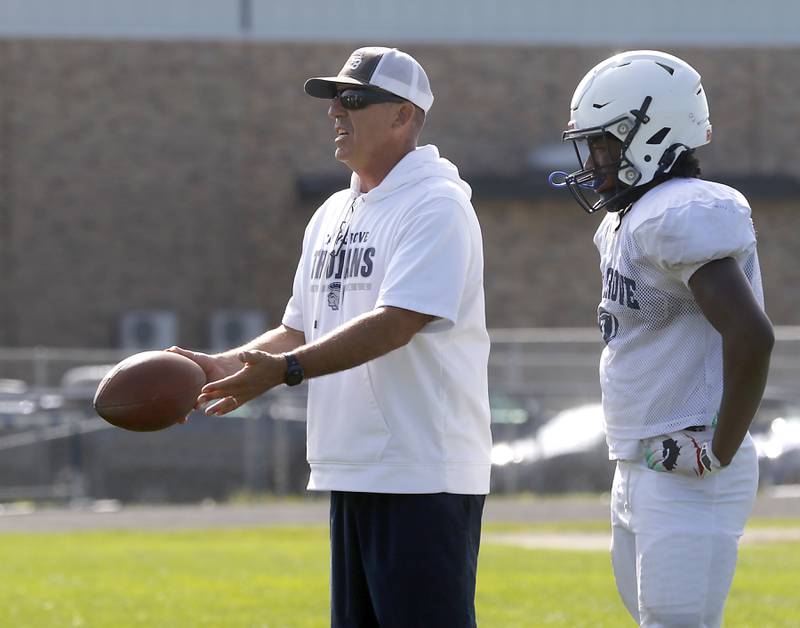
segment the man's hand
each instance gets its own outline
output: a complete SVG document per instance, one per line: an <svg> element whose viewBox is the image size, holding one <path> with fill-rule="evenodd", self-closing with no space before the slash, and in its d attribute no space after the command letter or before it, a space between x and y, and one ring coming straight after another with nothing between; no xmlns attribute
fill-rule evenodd
<svg viewBox="0 0 800 628"><path fill-rule="evenodd" d="M198 400L200 405L213 401L205 410L205 414L219 416L228 413L283 382L286 369L286 362L283 356L255 350L241 351L237 357L239 361L239 366L244 365L236 372L216 381L212 381L204 386Z"/></svg>
<svg viewBox="0 0 800 628"><path fill-rule="evenodd" d="M712 451L711 441L705 432L698 432L684 430L645 440L645 448L644 457L648 468L657 471L671 473L691 477L703 477L723 468Z"/></svg>
<svg viewBox="0 0 800 628"><path fill-rule="evenodd" d="M234 373L241 368L241 363L235 355L223 354L219 354L211 355L199 352L190 351L176 346L172 346L166 350L175 353L192 360L202 368L205 374L207 383L224 378ZM193 408L199 409L201 403L199 397ZM187 416L179 423L185 423L189 420Z"/></svg>
<svg viewBox="0 0 800 628"><path fill-rule="evenodd" d="M207 382L218 380L234 373L241 368L241 363L235 355L223 354L219 354L211 355L199 352L190 351L177 346L173 346L166 350L175 353L191 359L201 367L205 373Z"/></svg>

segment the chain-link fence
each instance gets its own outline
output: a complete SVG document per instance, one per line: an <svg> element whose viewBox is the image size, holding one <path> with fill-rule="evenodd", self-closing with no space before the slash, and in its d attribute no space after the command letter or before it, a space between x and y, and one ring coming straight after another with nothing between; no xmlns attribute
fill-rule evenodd
<svg viewBox="0 0 800 628"><path fill-rule="evenodd" d="M189 424L154 433L133 433L113 428L95 415L90 405L96 386L108 368L127 354L110 350L35 349L0 349L0 501L33 500L119 499L124 501L183 502L210 499L225 500L240 494L277 494L302 493L309 475L305 457L305 387L275 389L223 419L193 413ZM596 366L603 346L596 329L493 329L489 374L494 440L493 491L536 491L585 490L605 486L609 465L603 456L597 421L600 396ZM782 327L778 329L765 405L776 417L800 397L800 327Z"/></svg>

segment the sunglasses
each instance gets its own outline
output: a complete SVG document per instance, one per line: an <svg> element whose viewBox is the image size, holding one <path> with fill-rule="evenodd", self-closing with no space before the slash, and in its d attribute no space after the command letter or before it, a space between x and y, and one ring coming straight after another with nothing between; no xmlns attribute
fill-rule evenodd
<svg viewBox="0 0 800 628"><path fill-rule="evenodd" d="M334 98L338 98L343 108L349 110L356 110L363 109L372 104L389 103L400 103L405 102L405 99L390 93L364 89L348 89L338 92Z"/></svg>

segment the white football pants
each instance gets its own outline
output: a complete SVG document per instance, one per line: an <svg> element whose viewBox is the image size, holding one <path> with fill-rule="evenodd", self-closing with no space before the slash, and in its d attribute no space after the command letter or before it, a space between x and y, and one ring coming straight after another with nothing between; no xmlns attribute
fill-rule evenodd
<svg viewBox="0 0 800 628"><path fill-rule="evenodd" d="M754 445L749 433L730 465L704 478L690 478L648 469L644 462L618 461L611 496L612 541L611 554L617 588L627 609L640 626L650 628L715 628L721 625L724 605L733 577L737 560L738 542L754 503L758 481L758 463Z"/></svg>

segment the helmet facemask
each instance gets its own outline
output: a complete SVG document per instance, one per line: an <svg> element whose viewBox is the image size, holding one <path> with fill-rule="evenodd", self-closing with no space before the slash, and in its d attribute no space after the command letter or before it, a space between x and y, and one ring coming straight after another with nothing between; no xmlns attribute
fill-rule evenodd
<svg viewBox="0 0 800 628"><path fill-rule="evenodd" d="M622 115L599 126L582 129L569 129L563 132L562 141L572 141L579 164L579 169L564 176L563 182L579 205L590 214L603 209L612 212L620 211L624 206L625 199L640 181L643 175L632 163L627 152L641 125L650 121L646 113L653 99L646 97L640 109L630 111L630 115ZM597 143L603 152L613 159L609 162L598 166L593 156L591 169L584 166L592 152L589 146ZM602 197L593 203L586 197L585 190L589 190ZM614 186L605 190L597 191L604 186L609 177L613 179ZM614 138L619 141L619 151L612 148L609 138ZM585 146L586 158L582 153L581 146Z"/></svg>

